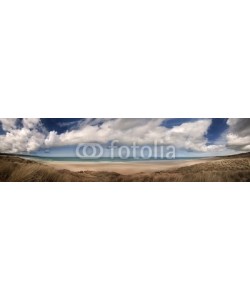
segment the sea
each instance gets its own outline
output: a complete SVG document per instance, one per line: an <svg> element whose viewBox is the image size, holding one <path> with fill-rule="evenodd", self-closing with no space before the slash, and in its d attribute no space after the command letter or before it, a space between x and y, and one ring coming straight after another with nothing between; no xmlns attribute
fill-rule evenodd
<svg viewBox="0 0 250 300"><path fill-rule="evenodd" d="M97 162L101 163L102 162L109 162L107 163L116 162L158 162L165 161L163 162L169 161L169 162L173 161L188 160L192 160L206 158L204 157L177 157L173 159L161 158L152 158L146 159L130 157L128 158L123 158L117 157L113 158L109 157L93 158L88 158L68 157L46 157L34 156L26 157L26 158L31 159L42 161L61 162L69 162L76 163L93 162L91 163Z"/></svg>

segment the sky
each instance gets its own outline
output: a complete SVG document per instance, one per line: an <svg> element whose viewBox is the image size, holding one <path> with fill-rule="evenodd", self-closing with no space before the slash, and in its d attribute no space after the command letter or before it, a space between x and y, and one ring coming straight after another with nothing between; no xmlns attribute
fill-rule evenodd
<svg viewBox="0 0 250 300"><path fill-rule="evenodd" d="M26 154L42 156L75 156L75 150L78 144L85 143L98 143L104 147L108 153L110 145L115 139L119 145L131 145L134 143L139 146L159 144L164 145L172 145L176 148L177 156L207 156L231 154L250 151L250 119L210 118L205 119L165 118L152 119L148 118L138 118L134 119L122 118L53 118L0 118L0 153L11 153Z"/></svg>

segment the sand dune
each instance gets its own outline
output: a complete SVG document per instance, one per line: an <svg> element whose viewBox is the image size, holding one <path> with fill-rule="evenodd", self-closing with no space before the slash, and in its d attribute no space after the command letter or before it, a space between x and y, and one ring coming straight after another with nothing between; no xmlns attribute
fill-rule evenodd
<svg viewBox="0 0 250 300"><path fill-rule="evenodd" d="M124 181L131 182L136 181L141 182L158 181L175 181L195 182L199 181L203 182L244 181L250 182L250 153L241 155L215 158L206 160L184 161L186 162L177 161L171 165L164 165L161 161L154 164L146 163L132 163L133 165L128 164L126 168L126 163L114 165L110 163L108 164L98 164L98 166L88 165L87 169L83 169L76 171L79 166L74 164L64 165L42 163L14 156L0 155L0 181L19 182L19 181L61 182L120 182ZM70 168L77 168L73 171L66 169L61 169L65 167ZM111 171L112 168L116 168L117 172Z"/></svg>

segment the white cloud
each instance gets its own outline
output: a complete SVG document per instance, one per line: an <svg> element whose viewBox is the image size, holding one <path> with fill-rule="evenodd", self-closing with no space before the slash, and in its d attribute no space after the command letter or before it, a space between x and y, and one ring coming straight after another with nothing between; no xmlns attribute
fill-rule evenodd
<svg viewBox="0 0 250 300"><path fill-rule="evenodd" d="M52 147L78 144L91 142L106 143L117 139L120 144L126 144L130 145L134 143L139 145L159 143L160 144L173 145L177 148L192 151L204 152L209 151L219 151L225 146L221 145L207 145L206 133L212 122L210 119L206 119L183 123L172 128L167 128L161 124L165 119L139 119L89 119L76 123L78 127L69 131L59 134L55 131L47 132L42 126L40 119L22 119L23 128L16 128L15 121L7 119L1 119L2 125L8 132L4 135L0 135L0 152L10 152L14 153L21 152L31 152L44 147Z"/></svg>
<svg viewBox="0 0 250 300"><path fill-rule="evenodd" d="M45 136L41 133L39 131L35 130L32 131L26 128L21 128L23 129L17 129L7 133L5 136L0 136L0 144L1 144L0 148L1 152L8 152L12 153L23 152L29 152L37 150L40 147L44 144L44 140Z"/></svg>
<svg viewBox="0 0 250 300"><path fill-rule="evenodd" d="M40 119L23 119L22 123L24 127L20 128L16 128L16 119L1 119L2 127L6 131L5 135L0 135L0 151L3 152L10 153L31 152L36 150L43 146L46 135L39 130L42 128L37 129L39 125L41 127Z"/></svg>
<svg viewBox="0 0 250 300"><path fill-rule="evenodd" d="M36 126L40 123L40 119L38 118L24 118L22 122L23 122L23 124L24 128L33 129L33 128L38 127Z"/></svg>
<svg viewBox="0 0 250 300"><path fill-rule="evenodd" d="M113 120L108 120L98 126L93 126L88 123L83 124L80 128L60 134L60 135L55 132L50 132L48 136L45 140L45 145L49 147L55 146L72 145L80 143L94 142L105 143L112 140L118 140L120 144L130 144L135 143L143 145L144 144L154 144L154 142L165 144L172 144L179 148L182 148L193 151L207 151L217 149L222 146L206 146L207 141L205 135L211 123L210 119L186 123L174 127L170 129L160 125L165 119L111 119Z"/></svg>
<svg viewBox="0 0 250 300"><path fill-rule="evenodd" d="M3 130L5 131L9 131L16 128L16 124L17 118L0 118L0 122L2 125Z"/></svg>

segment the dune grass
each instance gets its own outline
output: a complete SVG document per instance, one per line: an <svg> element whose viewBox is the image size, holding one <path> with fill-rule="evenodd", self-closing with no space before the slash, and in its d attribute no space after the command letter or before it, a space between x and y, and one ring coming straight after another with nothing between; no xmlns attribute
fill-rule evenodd
<svg viewBox="0 0 250 300"><path fill-rule="evenodd" d="M163 171L133 174L134 175L123 175L113 172L98 172L88 171L74 172L67 170L57 170L52 167L42 163L13 156L0 156L0 181L17 182L116 182L170 182L250 182L250 155L245 154L241 156L240 155L222 158L216 158L212 161L184 167Z"/></svg>

